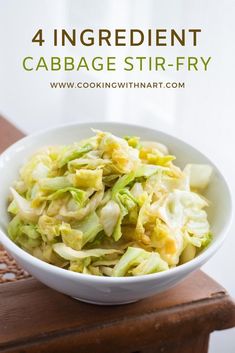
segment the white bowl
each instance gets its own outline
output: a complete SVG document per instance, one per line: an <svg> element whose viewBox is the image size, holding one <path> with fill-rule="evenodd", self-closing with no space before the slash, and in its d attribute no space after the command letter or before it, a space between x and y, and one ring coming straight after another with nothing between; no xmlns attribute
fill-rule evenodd
<svg viewBox="0 0 235 353"><path fill-rule="evenodd" d="M231 221L232 205L229 189L224 178L218 169L209 159L196 149L177 138L162 132L140 126L117 123L87 123L62 126L26 137L16 143L6 150L0 157L0 183L1 187L0 202L0 240L3 245L22 267L43 283L52 288L82 301L98 304L111 305L129 303L148 297L165 290L176 284L207 261L221 245L226 235ZM161 142L167 145L172 153L177 157L177 163L181 168L187 163L207 163L213 166L214 172L210 185L205 196L212 202L208 212L214 238L210 246L190 262L164 272L136 277L124 277L120 278L102 277L75 273L46 263L32 256L17 246L7 235L7 226L9 219L7 212L7 197L9 193L9 188L17 178L19 169L26 159L41 147L56 144L68 144L92 135L91 127L111 132L119 136L128 135L136 135L145 140L153 140Z"/></svg>

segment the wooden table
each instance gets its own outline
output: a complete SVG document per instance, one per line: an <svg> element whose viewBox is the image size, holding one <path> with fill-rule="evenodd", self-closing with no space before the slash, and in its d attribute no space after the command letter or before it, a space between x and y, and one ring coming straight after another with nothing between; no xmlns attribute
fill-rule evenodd
<svg viewBox="0 0 235 353"><path fill-rule="evenodd" d="M130 305L111 307L96 306L82 303L50 289L32 278L27 278L0 284L0 352L39 353L43 352L70 353L76 352L83 353L148 353L152 352L177 353L204 353L208 351L209 334L215 330L221 330L235 326L235 306L233 301L221 286L202 272L197 271L177 286L163 293ZM0 151L22 136L21 132L0 117ZM22 273L20 278L25 277Z"/></svg>

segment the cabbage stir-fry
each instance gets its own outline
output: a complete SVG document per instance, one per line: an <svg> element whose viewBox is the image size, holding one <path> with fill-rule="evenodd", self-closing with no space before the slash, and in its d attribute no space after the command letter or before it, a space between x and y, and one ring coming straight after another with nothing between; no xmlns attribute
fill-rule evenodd
<svg viewBox="0 0 235 353"><path fill-rule="evenodd" d="M210 243L212 237L205 209L209 203L202 195L209 182L213 170L209 165L189 164L182 170L173 163L175 157L169 153L166 146L158 142L142 141L137 137L117 137L107 132L95 131L96 135L88 139L65 146L54 146L41 149L28 160L21 169L19 179L12 186L8 210L12 217L8 227L9 236L19 246L37 258L60 267L76 272L101 276L138 276L164 271L191 260Z"/></svg>

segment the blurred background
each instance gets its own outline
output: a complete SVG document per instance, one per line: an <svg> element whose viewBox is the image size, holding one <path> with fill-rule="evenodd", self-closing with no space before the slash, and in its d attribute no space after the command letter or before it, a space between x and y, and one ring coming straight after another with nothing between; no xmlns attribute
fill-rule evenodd
<svg viewBox="0 0 235 353"><path fill-rule="evenodd" d="M119 121L142 124L171 133L188 142L202 151L217 164L226 177L234 196L235 190L235 167L234 160L235 140L234 136L235 126L235 103L234 90L235 68L234 62L235 46L234 36L235 30L235 0L216 1L190 0L165 1L155 0L117 0L103 0L99 2L92 0L42 0L0 1L0 113L19 127L27 134L63 123L78 121L96 121L100 120ZM176 29L187 28L202 28L198 46L156 48L140 47L130 49L126 47L92 48L71 47L55 48L48 42L42 48L32 44L31 39L39 28L43 28L47 37L51 38L53 28L80 29L89 28L172 28ZM213 56L207 72L134 72L67 72L27 72L22 69L22 58L26 56L65 56L128 56L165 56L171 58L178 56ZM49 81L97 81L125 80L176 81L185 81L186 89L95 89L53 89L49 87ZM226 242L218 253L202 269L219 282L235 297L235 288L234 271L235 228L234 223ZM210 344L210 353L235 353L235 329L213 333Z"/></svg>

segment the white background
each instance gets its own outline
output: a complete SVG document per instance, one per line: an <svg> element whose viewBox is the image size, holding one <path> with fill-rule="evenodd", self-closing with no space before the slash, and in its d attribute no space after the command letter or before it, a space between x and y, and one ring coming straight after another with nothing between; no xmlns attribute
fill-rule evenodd
<svg viewBox="0 0 235 353"><path fill-rule="evenodd" d="M235 43L234 36L235 0L215 1L192 0L162 1L111 0L103 1L87 0L81 1L63 0L52 1L0 0L0 112L27 133L66 122L77 121L114 120L142 124L175 134L200 149L212 159L226 176L234 196L235 188L235 174L234 163L235 140L234 135L235 127L234 118L235 108L234 85L235 72L234 65ZM77 48L59 48L52 50L50 43L45 43L45 47L39 48L31 43L31 39L38 28L43 28L47 37L50 38L52 28L97 28L101 27L114 28L202 28L198 48L190 46L183 49L179 47L159 49L155 48L138 48L131 51L127 48L107 48L87 50ZM175 56L213 56L207 72L188 72L114 73L76 73L24 72L21 66L21 59L25 56L78 55L97 56L131 55L167 56L171 59ZM76 80L126 80L185 81L186 89L130 90L54 90L49 87L49 81ZM202 268L220 283L235 297L235 287L234 274L235 228L234 223L227 240L220 251ZM235 329L212 334L209 353L235 353Z"/></svg>

